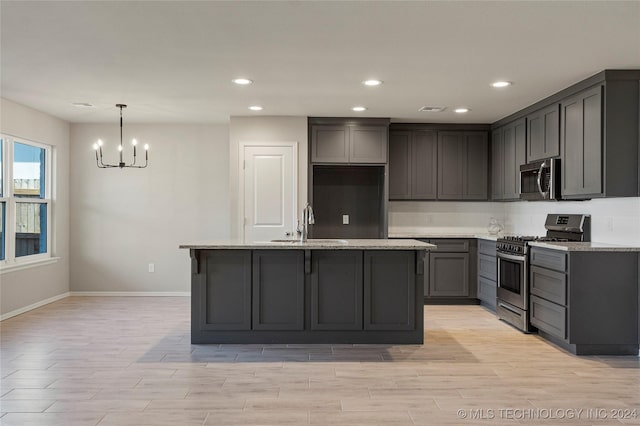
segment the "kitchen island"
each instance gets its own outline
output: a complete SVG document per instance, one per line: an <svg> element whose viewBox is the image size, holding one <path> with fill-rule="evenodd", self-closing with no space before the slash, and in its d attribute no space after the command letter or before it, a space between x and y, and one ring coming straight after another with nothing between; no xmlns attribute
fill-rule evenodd
<svg viewBox="0 0 640 426"><path fill-rule="evenodd" d="M244 242L236 241L218 241L184 244L179 248L191 250L191 343L350 343L423 344L423 277L425 273L425 255L434 245L414 240L314 240L310 239L305 242L289 241Z"/></svg>

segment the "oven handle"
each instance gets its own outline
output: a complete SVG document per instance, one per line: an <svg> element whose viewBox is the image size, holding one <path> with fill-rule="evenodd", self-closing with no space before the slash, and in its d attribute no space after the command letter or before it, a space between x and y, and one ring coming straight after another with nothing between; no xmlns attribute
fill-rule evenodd
<svg viewBox="0 0 640 426"><path fill-rule="evenodd" d="M543 161L539 169L537 179L537 184L539 192L543 198L546 198L546 194L547 193L543 192L541 184L542 184L541 180L542 178L542 174L543 170L546 165L546 161Z"/></svg>
<svg viewBox="0 0 640 426"><path fill-rule="evenodd" d="M499 252L498 251L497 256L499 258L521 262L525 262L526 260L526 256L512 255Z"/></svg>

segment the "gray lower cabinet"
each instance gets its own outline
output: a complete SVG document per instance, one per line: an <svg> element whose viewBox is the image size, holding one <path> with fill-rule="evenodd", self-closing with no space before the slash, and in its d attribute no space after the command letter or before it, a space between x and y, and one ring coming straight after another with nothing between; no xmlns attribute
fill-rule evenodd
<svg viewBox="0 0 640 426"><path fill-rule="evenodd" d="M202 272L199 276L200 284L198 294L194 294L193 298L199 301L200 307L199 311L199 315L191 320L199 323L201 328L207 330L251 330L251 251L222 250L214 252L208 251L204 253L200 261Z"/></svg>
<svg viewBox="0 0 640 426"><path fill-rule="evenodd" d="M488 193L488 148L487 133L479 131L471 132L442 131L438 133L438 200L486 200Z"/></svg>
<svg viewBox="0 0 640 426"><path fill-rule="evenodd" d="M346 250L342 251L326 250L313 252L311 268L311 330L361 330L363 326L363 252Z"/></svg>
<svg viewBox="0 0 640 426"><path fill-rule="evenodd" d="M483 305L493 310L496 310L497 283L497 268L496 245L495 241L483 240L478 240L478 261L477 274L478 278L477 285L477 297Z"/></svg>
<svg viewBox="0 0 640 426"><path fill-rule="evenodd" d="M388 137L388 126L378 125L329 125L320 124L311 126L311 163L375 163L382 164L387 163Z"/></svg>
<svg viewBox="0 0 640 426"><path fill-rule="evenodd" d="M430 254L430 271L429 294L431 296L462 297L469 297L469 278L468 274L469 264L469 257L468 253L434 253Z"/></svg>
<svg viewBox="0 0 640 426"><path fill-rule="evenodd" d="M476 295L477 281L476 277L477 269L476 265L477 247L476 239L454 238L456 239L437 239L421 240L438 246L429 252L429 261L428 274L425 274L425 282L424 303L459 303L464 304L477 303Z"/></svg>
<svg viewBox="0 0 640 426"><path fill-rule="evenodd" d="M526 118L527 122L527 153L526 158L527 162L531 162L560 155L560 146L559 142L560 130L560 112L558 104L555 103L529 114Z"/></svg>
<svg viewBox="0 0 640 426"><path fill-rule="evenodd" d="M415 328L416 320L413 307L416 303L416 258L414 252L406 251L364 251L364 330L411 330Z"/></svg>
<svg viewBox="0 0 640 426"><path fill-rule="evenodd" d="M253 254L253 330L302 330L304 326L304 260L303 251L297 250L255 250Z"/></svg>
<svg viewBox="0 0 640 426"><path fill-rule="evenodd" d="M540 335L574 353L582 355L596 354L607 355L637 355L639 346L638 327L638 254L634 252L590 252L553 250L533 247L530 253L530 323L537 328Z"/></svg>

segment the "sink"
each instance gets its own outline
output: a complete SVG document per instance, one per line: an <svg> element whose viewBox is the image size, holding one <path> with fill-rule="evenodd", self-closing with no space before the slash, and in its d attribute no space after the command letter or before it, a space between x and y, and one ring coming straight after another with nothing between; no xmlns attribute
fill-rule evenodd
<svg viewBox="0 0 640 426"><path fill-rule="evenodd" d="M295 243L299 242L299 240L289 239L273 239L275 240L270 240L270 242L287 243Z"/></svg>

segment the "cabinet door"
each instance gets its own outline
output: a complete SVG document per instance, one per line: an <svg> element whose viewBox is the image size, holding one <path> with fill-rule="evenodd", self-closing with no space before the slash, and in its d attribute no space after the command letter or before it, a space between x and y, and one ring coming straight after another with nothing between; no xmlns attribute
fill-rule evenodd
<svg viewBox="0 0 640 426"><path fill-rule="evenodd" d="M251 250L203 250L201 256L201 281L204 285L198 290L194 288L194 303L199 303L198 308L193 311L199 311L199 318L194 318L199 324L200 330L251 330Z"/></svg>
<svg viewBox="0 0 640 426"><path fill-rule="evenodd" d="M412 175L411 160L411 150L412 132L408 131L392 131L389 136L389 199L396 200L411 199L411 179Z"/></svg>
<svg viewBox="0 0 640 426"><path fill-rule="evenodd" d="M588 90L566 100L561 103L562 116L561 135L562 157L562 196L566 197L590 195L597 195L602 193L602 108L601 86Z"/></svg>
<svg viewBox="0 0 640 426"><path fill-rule="evenodd" d="M464 135L462 132L438 132L438 199L443 200L459 200L463 198L463 169L466 163L465 152L466 151Z"/></svg>
<svg viewBox="0 0 640 426"><path fill-rule="evenodd" d="M462 168L463 178L463 194L462 198L466 200L486 200L488 189L488 145L486 132L464 132L465 147L464 151L465 163Z"/></svg>
<svg viewBox="0 0 640 426"><path fill-rule="evenodd" d="M255 250L253 254L253 330L302 330L304 326L304 258L302 250Z"/></svg>
<svg viewBox="0 0 640 426"><path fill-rule="evenodd" d="M491 159L491 186L492 190L491 192L493 200L501 200L504 196L504 163L505 161L503 157L503 128L499 128L492 132L491 148L492 152Z"/></svg>
<svg viewBox="0 0 640 426"><path fill-rule="evenodd" d="M416 274L415 251L364 251L364 330L415 330L416 296Z"/></svg>
<svg viewBox="0 0 640 426"><path fill-rule="evenodd" d="M311 162L345 163L349 162L349 128L346 126L338 126L317 125L312 126L311 155Z"/></svg>
<svg viewBox="0 0 640 426"><path fill-rule="evenodd" d="M415 200L435 200L437 197L437 140L435 131L415 131L413 134L413 139L411 147L411 198Z"/></svg>
<svg viewBox="0 0 640 426"><path fill-rule="evenodd" d="M558 156L560 152L559 141L560 126L559 109L557 103L537 111L527 116L527 139L528 143L527 156L527 162L530 162L546 158Z"/></svg>
<svg viewBox="0 0 640 426"><path fill-rule="evenodd" d="M496 306L497 290L497 286L496 282L488 279L484 277L478 276L478 299L482 301L484 305L489 307L495 311Z"/></svg>
<svg viewBox="0 0 640 426"><path fill-rule="evenodd" d="M349 128L350 135L349 140L350 149L349 156L349 162L354 163L387 163L388 135L388 131L386 126L354 126Z"/></svg>
<svg viewBox="0 0 640 426"><path fill-rule="evenodd" d="M430 296L469 297L469 257L468 253L448 253L432 252L430 255L430 265L429 269L430 275L429 290Z"/></svg>
<svg viewBox="0 0 640 426"><path fill-rule="evenodd" d="M520 189L520 165L526 164L526 123L524 118L513 123L508 124L504 129L503 156L503 194L503 199L511 200L515 200L519 199Z"/></svg>
<svg viewBox="0 0 640 426"><path fill-rule="evenodd" d="M331 251L312 251L311 294L311 330L361 330L363 326L362 308L363 304L363 252L355 250Z"/></svg>

